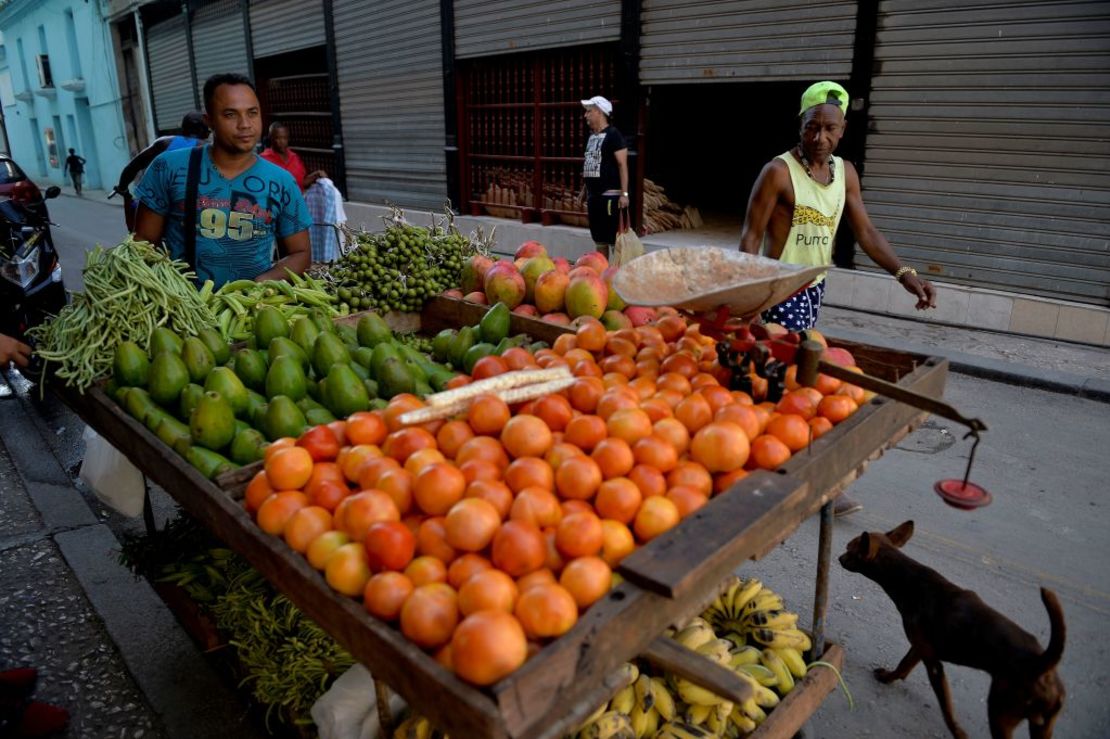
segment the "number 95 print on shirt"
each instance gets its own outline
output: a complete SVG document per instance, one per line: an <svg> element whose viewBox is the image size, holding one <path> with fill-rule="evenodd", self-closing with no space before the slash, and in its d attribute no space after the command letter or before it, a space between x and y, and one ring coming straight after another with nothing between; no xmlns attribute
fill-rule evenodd
<svg viewBox="0 0 1110 739"><path fill-rule="evenodd" d="M198 180L196 231L196 269L198 281L212 279L218 287L228 281L253 278L271 268L274 238L285 238L309 228L311 220L299 188L286 171L260 158L250 167L231 180L224 178L209 158L210 147L205 145ZM180 259L184 256L184 200L190 148L164 152L149 167L137 189L137 197L144 206L166 218L163 240L173 257Z"/></svg>

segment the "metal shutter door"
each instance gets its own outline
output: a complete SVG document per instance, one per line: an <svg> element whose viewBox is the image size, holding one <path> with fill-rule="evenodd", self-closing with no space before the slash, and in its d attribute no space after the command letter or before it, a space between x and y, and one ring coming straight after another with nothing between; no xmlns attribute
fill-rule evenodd
<svg viewBox="0 0 1110 739"><path fill-rule="evenodd" d="M1103 2L1000 2L970 6L957 0L887 0L881 4L864 185L869 212L904 260L944 280L1105 305L1110 301L1110 87L1110 4Z"/></svg>
<svg viewBox="0 0 1110 739"><path fill-rule="evenodd" d="M254 57L258 58L325 44L326 38L322 0L252 0L250 6L251 37Z"/></svg>
<svg viewBox="0 0 1110 739"><path fill-rule="evenodd" d="M374 22L367 22L366 5L362 0L333 0L333 14L348 192L350 199L380 203L388 200L403 206L442 209L446 196L444 101L439 0L386 0L375 5Z"/></svg>
<svg viewBox="0 0 1110 739"><path fill-rule="evenodd" d="M456 58L467 58L533 49L540 49L616 40L620 38L621 0L568 0L561 2L546 0L456 0L454 4Z"/></svg>
<svg viewBox="0 0 1110 739"><path fill-rule="evenodd" d="M174 16L171 20L149 27L146 40L151 85L157 130L162 131L178 129L184 114L196 108L193 88L188 74L189 62L184 20L182 16Z"/></svg>
<svg viewBox="0 0 1110 739"><path fill-rule="evenodd" d="M790 80L846 79L850 76L857 11L857 2L816 0L643 0L640 77L643 85L724 81L728 82Z"/></svg>
<svg viewBox="0 0 1110 739"><path fill-rule="evenodd" d="M204 82L214 74L229 72L247 74L248 62L243 19L239 0L219 0L199 8L195 13L192 24L192 35L197 77L197 90L202 94Z"/></svg>

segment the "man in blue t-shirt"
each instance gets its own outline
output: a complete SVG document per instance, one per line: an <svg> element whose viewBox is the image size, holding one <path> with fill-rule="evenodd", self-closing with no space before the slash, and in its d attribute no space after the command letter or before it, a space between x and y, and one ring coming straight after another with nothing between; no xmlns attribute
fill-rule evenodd
<svg viewBox="0 0 1110 739"><path fill-rule="evenodd" d="M286 268L301 275L310 264L309 227L312 223L299 187L288 172L254 154L262 130L259 103L252 83L243 75L223 74L210 77L204 85L205 121L213 133L213 143L202 148L196 203L196 230L195 269L199 282L210 278L218 286L236 279L285 279ZM184 258L184 215L189 158L193 148L170 150L158 156L144 174L136 192L139 201L135 237L155 243L164 243L174 258ZM275 239L283 256L276 264L271 261Z"/></svg>

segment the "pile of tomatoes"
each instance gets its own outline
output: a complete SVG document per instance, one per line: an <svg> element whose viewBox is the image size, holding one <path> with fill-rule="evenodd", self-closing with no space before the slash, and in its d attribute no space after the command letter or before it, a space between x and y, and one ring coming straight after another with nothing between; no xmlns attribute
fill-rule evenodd
<svg viewBox="0 0 1110 739"><path fill-rule="evenodd" d="M464 679L478 685L492 684L518 668L533 651L572 628L581 613L613 587L613 568L637 547L667 531L754 469L774 469L851 413L867 398L861 389L822 375L816 388L801 388L788 373L786 395L776 405L724 387L713 342L678 315L665 311L654 325L611 332L592 319L533 356L521 348L482 360L481 377L532 367L569 366L577 380L566 390L512 408L494 394L476 395L464 416L403 428L398 417L424 404L412 395L397 396L387 408L309 430L299 439L280 439L267 449L264 467L246 488L245 505L260 527L303 554L337 592L361 599L368 613L399 626L402 633Z"/></svg>

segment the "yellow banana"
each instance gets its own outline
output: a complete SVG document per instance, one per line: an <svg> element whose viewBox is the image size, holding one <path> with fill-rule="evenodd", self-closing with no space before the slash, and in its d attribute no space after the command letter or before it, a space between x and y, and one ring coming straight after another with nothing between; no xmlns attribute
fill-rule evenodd
<svg viewBox="0 0 1110 739"><path fill-rule="evenodd" d="M655 708L663 721L672 721L675 717L677 712L674 699L664 679L659 677L651 677L651 690Z"/></svg>
<svg viewBox="0 0 1110 739"><path fill-rule="evenodd" d="M769 666L759 663L741 665L736 671L743 671L755 678L760 684L766 687L775 687L780 683L777 674Z"/></svg>
<svg viewBox="0 0 1110 739"><path fill-rule="evenodd" d="M433 727L427 719L421 716L414 714L400 724L394 732L394 739L430 739L433 732Z"/></svg>
<svg viewBox="0 0 1110 739"><path fill-rule="evenodd" d="M749 633L753 640L764 647L780 648L791 647L803 652L811 648L812 644L810 638L806 633L796 629L777 630L773 629L754 629Z"/></svg>
<svg viewBox="0 0 1110 739"><path fill-rule="evenodd" d="M640 673L636 665L630 662L627 662L622 665L621 669L623 674L623 683L627 685L633 684L638 678Z"/></svg>
<svg viewBox="0 0 1110 739"><path fill-rule="evenodd" d="M734 708L729 717L730 721L737 727L742 734L752 733L757 727L755 721L749 718L738 706Z"/></svg>
<svg viewBox="0 0 1110 739"><path fill-rule="evenodd" d="M699 647L716 638L716 634L708 623L699 618L695 620L676 634L674 638L677 642L688 649L695 650Z"/></svg>
<svg viewBox="0 0 1110 739"><path fill-rule="evenodd" d="M719 736L724 734L728 727L729 716L734 708L734 704L730 701L726 701L713 708L707 720L707 727L715 734Z"/></svg>
<svg viewBox="0 0 1110 739"><path fill-rule="evenodd" d="M730 662L730 666L733 670L742 665L755 664L759 663L761 654L758 648L749 645L745 645L733 650Z"/></svg>
<svg viewBox="0 0 1110 739"><path fill-rule="evenodd" d="M768 648L762 651L761 658L762 665L766 667L769 671L773 673L777 683L776 689L779 694L784 696L791 692L795 685L794 679L783 660L772 650Z"/></svg>
<svg viewBox="0 0 1110 739"><path fill-rule="evenodd" d="M757 679L743 670L740 670L735 673L750 685L754 691L752 700L759 706L763 708L772 708L777 705L780 701L779 695L772 690L760 684ZM746 701L744 708L746 713L748 706Z"/></svg>
<svg viewBox="0 0 1110 739"><path fill-rule="evenodd" d="M683 722L672 721L661 726L655 735L655 739L708 739L714 735L698 726Z"/></svg>
<svg viewBox="0 0 1110 739"><path fill-rule="evenodd" d="M801 653L798 649L790 647L784 648L773 648L773 651L780 657L795 679L801 679L806 676L808 669L804 659Z"/></svg>
<svg viewBox="0 0 1110 739"><path fill-rule="evenodd" d="M781 630L795 628L799 617L797 613L786 611L755 611L744 618L744 626L751 628L767 628Z"/></svg>
<svg viewBox="0 0 1110 739"><path fill-rule="evenodd" d="M589 716L581 723L579 730L597 720L608 708L607 704L603 703Z"/></svg>
<svg viewBox="0 0 1110 739"><path fill-rule="evenodd" d="M784 610L785 605L783 600L780 596L773 592L768 590L763 590L746 603L742 611L736 615L736 619L742 619L757 611L776 610L774 611Z"/></svg>
<svg viewBox="0 0 1110 739"><path fill-rule="evenodd" d="M725 632L723 639L724 638L731 642L734 648L738 649L742 649L747 646L747 640L744 635L732 630Z"/></svg>
<svg viewBox="0 0 1110 739"><path fill-rule="evenodd" d="M731 660L731 654L730 647L733 645L727 640L715 638L698 647L695 651L721 665L728 665Z"/></svg>
<svg viewBox="0 0 1110 739"><path fill-rule="evenodd" d="M650 711L654 705L654 701L651 678L645 674L641 674L634 685L635 697L636 706L645 712Z"/></svg>
<svg viewBox="0 0 1110 739"><path fill-rule="evenodd" d="M641 704L637 704L629 715L629 719L634 733L637 738L641 739L646 736L649 724L649 715L652 713L653 709L644 710Z"/></svg>
<svg viewBox="0 0 1110 739"><path fill-rule="evenodd" d="M644 737L653 737L657 733L660 720L659 712L653 708L650 711L646 712L647 720L644 729Z"/></svg>
<svg viewBox="0 0 1110 739"><path fill-rule="evenodd" d="M630 714L632 709L636 705L635 690L634 685L628 685L617 692L617 693L610 702L609 707L610 710L625 714Z"/></svg>
<svg viewBox="0 0 1110 739"><path fill-rule="evenodd" d="M688 704L693 705L699 705L714 706L725 700L710 691L683 678L676 679L676 691L681 699Z"/></svg>
<svg viewBox="0 0 1110 739"><path fill-rule="evenodd" d="M739 618L745 608L763 589L763 585L760 580L753 578L742 583L741 587L737 588L732 594L731 602L728 604L730 609L729 614L730 618L735 619Z"/></svg>
<svg viewBox="0 0 1110 739"><path fill-rule="evenodd" d="M629 716L613 711L609 711L602 714L597 720L580 730L577 739L636 739Z"/></svg>
<svg viewBox="0 0 1110 739"><path fill-rule="evenodd" d="M686 723L698 726L704 725L707 721L709 716L713 709L712 706L705 705L691 704L688 708L685 715Z"/></svg>

